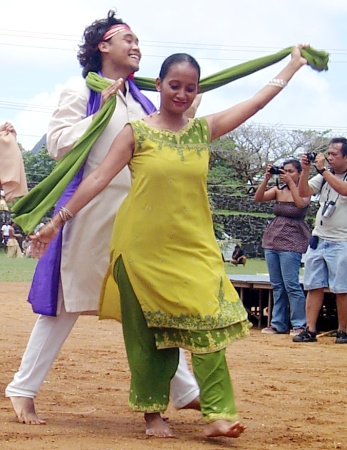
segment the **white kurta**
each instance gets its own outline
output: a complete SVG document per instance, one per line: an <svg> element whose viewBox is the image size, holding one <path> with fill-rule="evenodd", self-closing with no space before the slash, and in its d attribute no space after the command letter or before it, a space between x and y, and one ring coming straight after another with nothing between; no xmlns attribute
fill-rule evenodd
<svg viewBox="0 0 347 450"><path fill-rule="evenodd" d="M61 268L61 278L62 292L67 312L98 311L101 286L109 261L109 244L115 216L130 187L130 175L129 170L126 166L112 181L105 189L78 213L74 219L64 225ZM70 150L79 137L84 133L93 117L86 117L86 110L90 92L82 79L81 84L65 88L61 95L58 107L55 111L49 125L47 135L47 145L49 153L54 159L59 159ZM101 163L108 151L115 137L122 129L127 122L144 117L146 113L139 103L135 101L127 89L126 97L120 91L117 95L117 104L116 109L108 125L90 152L86 164L84 174L84 178Z"/></svg>

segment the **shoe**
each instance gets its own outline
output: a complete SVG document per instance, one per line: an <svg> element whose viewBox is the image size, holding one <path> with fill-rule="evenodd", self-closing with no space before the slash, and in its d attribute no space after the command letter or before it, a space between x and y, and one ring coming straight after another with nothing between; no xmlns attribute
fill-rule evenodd
<svg viewBox="0 0 347 450"><path fill-rule="evenodd" d="M339 330L338 330L336 335L336 339L335 343L341 344L346 343L347 345L347 333L343 331Z"/></svg>
<svg viewBox="0 0 347 450"><path fill-rule="evenodd" d="M295 328L290 330L290 335L292 336L296 336L300 334L302 332L306 330L303 328Z"/></svg>
<svg viewBox="0 0 347 450"><path fill-rule="evenodd" d="M275 327L271 326L264 328L261 330L262 335L263 334L279 334Z"/></svg>
<svg viewBox="0 0 347 450"><path fill-rule="evenodd" d="M307 327L306 329L299 333L298 335L293 337L293 342L315 342L317 341L316 334L318 333L310 331L309 331Z"/></svg>

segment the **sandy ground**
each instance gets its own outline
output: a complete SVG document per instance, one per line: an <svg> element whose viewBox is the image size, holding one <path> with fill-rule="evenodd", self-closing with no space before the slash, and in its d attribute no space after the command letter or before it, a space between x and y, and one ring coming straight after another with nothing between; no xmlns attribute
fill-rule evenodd
<svg viewBox="0 0 347 450"><path fill-rule="evenodd" d="M259 329L253 329L250 337L236 343L228 348L228 361L234 383L240 416L247 429L239 439L216 438L208 440L202 436L203 423L197 411L175 411L171 406L167 412L169 423L178 438L165 440L146 438L141 414L131 412L127 405L129 374L122 338L120 325L112 321L98 321L96 317L80 317L36 399L37 409L48 424L43 426L31 426L17 423L8 400L2 396L0 412L0 448L20 450L61 449L83 450L140 449L213 449L232 448L241 450L338 449L347 449L347 385L346 381L347 365L347 345L336 345L331 337L320 338L317 344L294 344L288 335L271 336L261 335ZM26 300L29 283L0 283L1 350L0 363L0 385L2 393L18 366L31 329L36 318Z"/></svg>

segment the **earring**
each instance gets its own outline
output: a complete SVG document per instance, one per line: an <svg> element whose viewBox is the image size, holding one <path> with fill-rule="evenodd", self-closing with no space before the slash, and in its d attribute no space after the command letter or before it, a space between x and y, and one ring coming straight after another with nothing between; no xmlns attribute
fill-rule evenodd
<svg viewBox="0 0 347 450"><path fill-rule="evenodd" d="M157 102L156 102L158 106L157 107L157 114L160 115L160 90L158 90L157 97Z"/></svg>

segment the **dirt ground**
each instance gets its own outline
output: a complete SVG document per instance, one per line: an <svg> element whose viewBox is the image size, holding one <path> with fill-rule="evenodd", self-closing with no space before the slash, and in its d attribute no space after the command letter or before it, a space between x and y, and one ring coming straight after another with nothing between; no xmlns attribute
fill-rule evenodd
<svg viewBox="0 0 347 450"><path fill-rule="evenodd" d="M228 360L234 384L240 416L247 429L239 439L216 438L208 440L202 436L203 423L197 411L176 411L171 407L167 410L170 426L177 435L176 439L161 439L145 438L142 414L131 412L127 405L129 374L122 338L121 325L113 321L100 321L95 317L84 316L80 318L58 357L36 400L37 411L48 421L45 426L30 426L17 423L8 400L2 394L0 408L0 448L18 450L62 449L66 450L157 449L204 449L214 450L229 448L241 450L338 449L347 449L347 385L346 381L347 365L347 346L334 344L334 338L322 336L316 344L293 344L289 335L268 336L260 334L260 329L252 329L250 337L236 343L228 348ZM0 388L2 393L17 369L29 335L36 318L26 300L29 283L0 283L0 320L1 325Z"/></svg>

